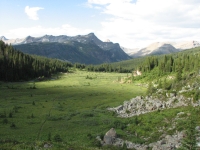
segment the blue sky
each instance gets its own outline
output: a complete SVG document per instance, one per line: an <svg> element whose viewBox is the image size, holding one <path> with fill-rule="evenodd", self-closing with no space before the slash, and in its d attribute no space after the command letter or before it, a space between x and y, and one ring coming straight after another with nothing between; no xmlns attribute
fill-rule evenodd
<svg viewBox="0 0 200 150"><path fill-rule="evenodd" d="M29 35L37 37L47 34L54 35L69 35L67 36L84 35L94 31L97 37L104 41L104 40L108 39L125 47L131 48L144 47L154 42L175 41L182 41L195 40L200 41L200 0L121 0L47 0L0 0L0 7L1 5L0 14L1 21L0 28L0 36L4 36L9 39L16 38L24 38Z"/></svg>

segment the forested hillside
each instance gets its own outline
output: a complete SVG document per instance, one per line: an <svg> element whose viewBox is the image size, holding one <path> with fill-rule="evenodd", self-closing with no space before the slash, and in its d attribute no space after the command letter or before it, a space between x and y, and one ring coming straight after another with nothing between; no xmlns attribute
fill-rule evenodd
<svg viewBox="0 0 200 150"><path fill-rule="evenodd" d="M69 69L67 68L73 65L70 63L66 63L66 62L55 59L49 59L44 57L34 56L28 55L18 51L11 46L6 44L2 41L0 41L0 80L3 81L15 81L32 79L38 77L44 76L45 77L50 77L52 73L60 72L60 71L65 72Z"/></svg>
<svg viewBox="0 0 200 150"><path fill-rule="evenodd" d="M174 73L172 72L178 73L181 75L182 73L191 72L198 72L200 68L200 48L194 48L196 49L186 50L186 51L174 54L158 56L151 56L146 58L142 65L141 65L137 68L144 73L149 73L150 71L154 71L154 76L159 76L164 75L170 73Z"/></svg>
<svg viewBox="0 0 200 150"><path fill-rule="evenodd" d="M106 63L98 65L88 65L87 68L88 71L105 72L118 72L123 73L132 72L132 71L137 69L138 67L138 66L142 65L146 57L142 57L140 58L136 58L128 60L118 62L110 63Z"/></svg>
<svg viewBox="0 0 200 150"><path fill-rule="evenodd" d="M135 70L139 70L140 71L144 74L152 72L153 76L161 76L170 73L180 72L181 73L186 72L199 71L200 67L200 56L199 58L200 52L200 47L196 47L198 48L194 48L180 52L166 55L152 56L148 56L139 58L135 58L130 60L122 61L113 63L97 65L91 65L87 66L88 71L95 71L116 72L131 72Z"/></svg>

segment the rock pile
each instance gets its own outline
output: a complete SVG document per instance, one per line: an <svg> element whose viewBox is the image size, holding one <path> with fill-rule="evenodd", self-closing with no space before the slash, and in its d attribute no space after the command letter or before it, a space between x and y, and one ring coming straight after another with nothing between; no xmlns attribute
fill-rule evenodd
<svg viewBox="0 0 200 150"><path fill-rule="evenodd" d="M181 140L182 140L184 136L183 132L177 132L176 134L172 135L163 135L160 137L164 137L162 139L156 142L152 143L151 143L147 146L152 147L152 150L174 150L180 147L181 145Z"/></svg>
<svg viewBox="0 0 200 150"><path fill-rule="evenodd" d="M111 128L105 135L103 140L101 140L99 136L95 139L98 139L104 147L106 145L111 145L119 147L123 147L125 145L129 149L144 150L148 150L150 147L153 150L173 150L179 148L181 145L181 140L183 139L184 135L184 133L182 132L176 132L176 134L172 135L167 135L163 134L160 138L162 139L158 141L153 143L147 144L149 145L133 143L129 141L118 138L116 132L114 128Z"/></svg>
<svg viewBox="0 0 200 150"><path fill-rule="evenodd" d="M166 109L170 108L174 108L178 107L183 106L193 105L194 107L199 106L200 106L200 100L194 104L192 98L186 98L181 95L176 96L174 93L168 93L167 95L166 93L166 97L164 100L160 100L160 98L151 96L141 97L143 96L138 96L134 98L129 101L125 101L124 104L114 108L108 108L108 110L113 111L114 111L121 117L125 118L134 116L151 112L153 111Z"/></svg>
<svg viewBox="0 0 200 150"><path fill-rule="evenodd" d="M109 111L113 111L117 113L119 117L121 117L125 118L143 114L159 110L169 109L170 108L174 108L191 105L191 106L195 107L200 106L200 100L193 102L193 98L187 98L182 95L181 94L185 92L190 91L192 88L188 86L183 88L182 89L182 90L176 93L166 93L166 95L163 94L167 91L163 91L162 89L156 91L156 96L148 96L144 97L142 96L138 96L130 100L131 101L126 101L121 105L117 107L113 108L108 108ZM160 140L153 143L147 144L141 144L133 143L130 141L126 141L117 137L116 131L113 128L107 132L102 141L100 138L102 145L114 145L120 147L124 146L125 145L128 149L145 150L151 149L154 150L173 150L178 149L181 145L182 140L184 137L184 131L179 132L177 131L173 135L169 135L163 134L160 138ZM184 115L184 112L179 112L175 118L173 119L173 123L171 129L175 129L176 125L176 120L179 120L181 115ZM198 136L197 139L197 144L200 148L200 136ZM196 129L200 134L200 126L197 126ZM163 132L164 128L159 131L160 132L164 133Z"/></svg>

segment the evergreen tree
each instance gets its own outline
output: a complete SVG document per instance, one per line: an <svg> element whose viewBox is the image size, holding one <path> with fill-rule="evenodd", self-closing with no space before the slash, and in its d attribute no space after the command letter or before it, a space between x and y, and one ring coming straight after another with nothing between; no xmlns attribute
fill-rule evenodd
<svg viewBox="0 0 200 150"><path fill-rule="evenodd" d="M147 92L147 94L152 95L152 93L154 93L156 89L154 87L152 82L150 81L148 85Z"/></svg>
<svg viewBox="0 0 200 150"><path fill-rule="evenodd" d="M46 77L50 77L52 73L60 72L64 72L68 71L68 67L72 67L72 64L62 61L60 61L56 59L51 59L38 56L34 56L25 54L16 50L10 45L5 44L3 41L0 41L0 80L3 81L12 81L27 80L35 78L42 76ZM81 66L83 68L84 66L85 65Z"/></svg>
<svg viewBox="0 0 200 150"><path fill-rule="evenodd" d="M180 67L179 67L176 74L176 79L177 81L181 81L182 77L182 71Z"/></svg>
<svg viewBox="0 0 200 150"><path fill-rule="evenodd" d="M197 143L196 139L198 134L197 130L195 129L196 125L197 125L195 116L194 115L190 115L187 121L187 128L185 132L186 133L186 137L183 139L182 143L182 147L179 149L184 150L197 150Z"/></svg>

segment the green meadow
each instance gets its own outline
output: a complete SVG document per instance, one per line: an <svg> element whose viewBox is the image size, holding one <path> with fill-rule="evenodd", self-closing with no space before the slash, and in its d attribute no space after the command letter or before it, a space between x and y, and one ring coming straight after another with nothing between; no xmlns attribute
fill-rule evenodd
<svg viewBox="0 0 200 150"><path fill-rule="evenodd" d="M97 135L103 136L110 128L115 127L117 130L118 135L125 138L126 134L124 128L131 119L123 119L118 117L112 112L107 111L107 107L114 107L122 104L125 100L129 100L138 95L143 95L147 89L145 88L133 83L127 83L126 81L128 76L132 74L112 73L98 73L74 70L69 73L61 73L53 76L51 79L43 81L15 82L10 83L0 82L0 89L0 149L29 149L42 148L45 143L50 143L53 145L52 149L64 149L67 147L71 147L81 149L99 146L95 139Z"/></svg>

